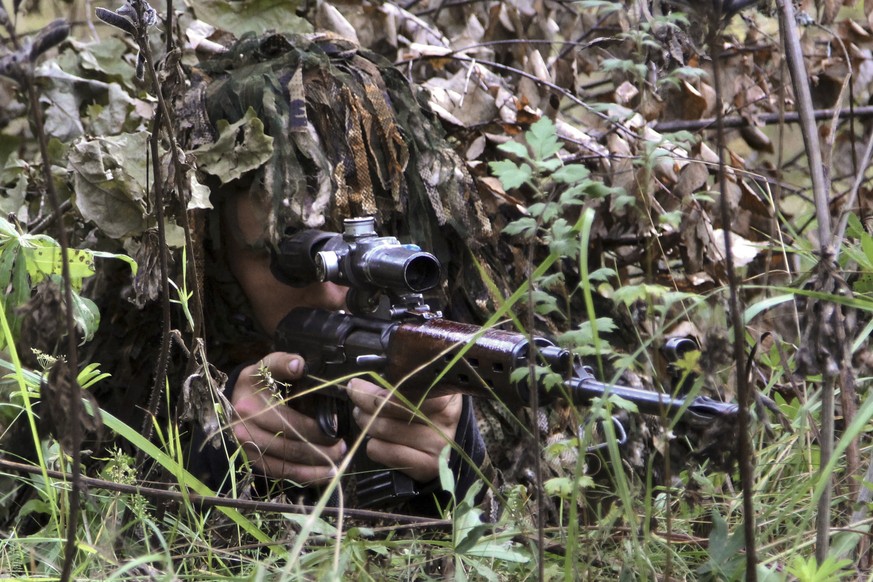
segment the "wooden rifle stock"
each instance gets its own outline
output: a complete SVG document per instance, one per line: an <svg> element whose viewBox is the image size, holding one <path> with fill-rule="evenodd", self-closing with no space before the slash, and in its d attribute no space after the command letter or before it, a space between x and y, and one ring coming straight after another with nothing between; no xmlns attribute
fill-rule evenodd
<svg viewBox="0 0 873 582"><path fill-rule="evenodd" d="M543 338L530 338L523 334L450 321L442 318L416 315L396 321L392 321L309 308L294 309L280 324L277 333L279 349L301 355L307 362L308 373L315 377L328 380L370 371L381 373L408 400L415 402L426 396L434 396L450 392L461 392L480 398L498 399L511 407L529 405L529 388L526 382L515 382L510 378L514 370L527 367L531 356L564 377L564 391L537 386L540 403L546 404L564 395L574 404L587 405L595 398L613 394L636 404L640 412L671 417L681 412L680 422L701 426L718 417L736 416L738 406L703 397L686 400L655 392L600 382L584 367L575 364L571 353Z"/></svg>

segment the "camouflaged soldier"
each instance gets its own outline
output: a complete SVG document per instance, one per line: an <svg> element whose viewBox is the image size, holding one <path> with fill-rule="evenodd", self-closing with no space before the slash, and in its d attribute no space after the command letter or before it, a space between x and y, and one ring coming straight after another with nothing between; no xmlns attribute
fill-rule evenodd
<svg viewBox="0 0 873 582"><path fill-rule="evenodd" d="M325 282L298 289L281 283L270 271L271 252L285 233L304 228L339 230L344 217L375 216L382 232L410 240L434 252L449 272L438 301L456 317L464 317L484 304L485 287L473 265L470 253L481 252L493 237L468 173L397 70L344 40L270 35L261 38L247 37L194 72L195 83L183 108L199 169L211 174L212 200L217 210L211 214L205 234L207 329L210 359L231 374L224 391L233 405L231 430L257 472L269 478L280 478L311 487L286 490L305 500L318 493L318 486L331 479L347 451L344 442L324 436L311 416L275 398L274 387L301 379L306 365L298 355L274 352L271 340L278 322L292 308L301 306L342 309L346 290ZM433 502L448 500L438 485L438 458L448 439L457 443L449 462L456 479L456 495L461 496L479 476L486 457L470 398L458 394L427 399L419 410L430 422L422 422L401 405L388 406L370 428L366 454L374 461L397 468L414 479L421 494L400 509L422 513L434 512ZM359 425L367 425L387 391L358 378L348 385ZM199 473L216 486L227 481L227 454L206 445L204 455L194 455Z"/></svg>

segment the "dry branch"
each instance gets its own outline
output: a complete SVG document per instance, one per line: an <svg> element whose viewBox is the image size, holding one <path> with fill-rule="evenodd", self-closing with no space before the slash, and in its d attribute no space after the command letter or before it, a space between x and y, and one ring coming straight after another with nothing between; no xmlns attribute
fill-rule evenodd
<svg viewBox="0 0 873 582"><path fill-rule="evenodd" d="M140 495L150 499L182 503L189 502L196 507L203 508L224 507L255 512L276 513L280 514L285 513L312 515L316 507L306 505L230 498L175 491L139 485L125 484L81 475L80 480L85 487L99 489L132 495ZM322 515L336 517L342 512L347 516L358 519L375 522L383 522L388 521L396 524L394 529L430 527L441 529L452 529L452 520L443 520L417 516L360 509L326 507L321 510ZM0 466L7 470L25 474L46 474L49 478L70 482L72 478L72 474L48 469L44 471L41 467L0 459Z"/></svg>
<svg viewBox="0 0 873 582"><path fill-rule="evenodd" d="M662 133L681 131L696 131L709 128L714 128L717 122L717 118L706 118L694 120L672 120L656 123L652 128ZM832 119L835 115L840 119L873 117L873 105L848 109L830 109L812 110L812 118L817 121ZM786 112L784 113L771 113L759 114L755 116L756 120L765 125L777 124L783 121L787 123L800 123L802 114L798 112ZM722 122L727 129L733 129L752 125L747 118L739 116L725 118Z"/></svg>

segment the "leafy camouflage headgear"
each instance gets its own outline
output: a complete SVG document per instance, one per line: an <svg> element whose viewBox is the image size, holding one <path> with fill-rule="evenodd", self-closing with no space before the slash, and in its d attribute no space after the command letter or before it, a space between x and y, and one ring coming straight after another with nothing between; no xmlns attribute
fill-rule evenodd
<svg viewBox="0 0 873 582"><path fill-rule="evenodd" d="M249 192L271 211L264 218L266 241L274 244L286 227L340 229L343 217L375 215L386 233L409 234L444 260L448 260L447 236L472 248L492 234L468 172L399 71L380 58L342 39L271 34L263 37L245 36L224 55L207 61L201 68L208 81L199 84L194 92L218 134L197 156L198 166L227 182L257 168Z"/></svg>

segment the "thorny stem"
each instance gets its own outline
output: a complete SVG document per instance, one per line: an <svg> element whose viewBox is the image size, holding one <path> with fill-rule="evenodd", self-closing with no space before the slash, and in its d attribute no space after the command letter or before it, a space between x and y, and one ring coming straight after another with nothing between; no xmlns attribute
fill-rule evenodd
<svg viewBox="0 0 873 582"><path fill-rule="evenodd" d="M739 295L739 284L734 264L731 240L731 217L727 196L727 182L725 158L725 130L721 113L722 98L720 76L721 41L720 20L712 20L708 44L712 53L713 85L716 97L717 125L718 175L720 198L720 206L725 252L725 264L729 286L729 313L733 330L733 357L736 369L737 396L739 405L738 422L739 442L738 453L740 477L742 488L746 565L745 579L749 582L757 582L757 560L755 544L754 471L753 449L750 434L750 414L751 394L745 362L745 329L740 312Z"/></svg>
<svg viewBox="0 0 873 582"><path fill-rule="evenodd" d="M46 191L58 228L58 241L60 246L65 310L64 310L67 341L68 381L70 390L69 407L69 437L72 450L67 452L71 457L71 482L69 514L67 524L67 534L61 580L69 581L77 547L76 536L80 508L81 476L81 462L80 455L82 435L80 422L81 410L81 392L77 381L78 359L75 322L73 315L73 299L68 257L69 251L69 240L63 221L61 206L54 185L42 114L36 89L32 81L32 76L28 75L26 86L33 121L42 159Z"/></svg>
<svg viewBox="0 0 873 582"><path fill-rule="evenodd" d="M167 134L171 158L174 170L173 174L177 195L181 198L186 190L184 179L186 174L185 167L180 158L170 110L167 106L157 74L148 40L148 27L143 18L143 2L136 2L135 6L138 13L136 42L143 57L158 103L152 135L152 149L154 182L161 263L163 322L162 345L149 404L142 432L146 438L150 438L152 430L152 420L157 412L157 408L166 379L170 345L169 273L163 211L163 184L159 158L158 143L160 130L162 125ZM194 250L184 200L181 205L180 217L185 234L187 257L194 267L191 271L193 276L197 278L196 254ZM194 327L192 331L195 337L200 337L203 312L199 286L196 281L192 287L194 308ZM167 21L168 35L172 35L171 14L168 9Z"/></svg>

